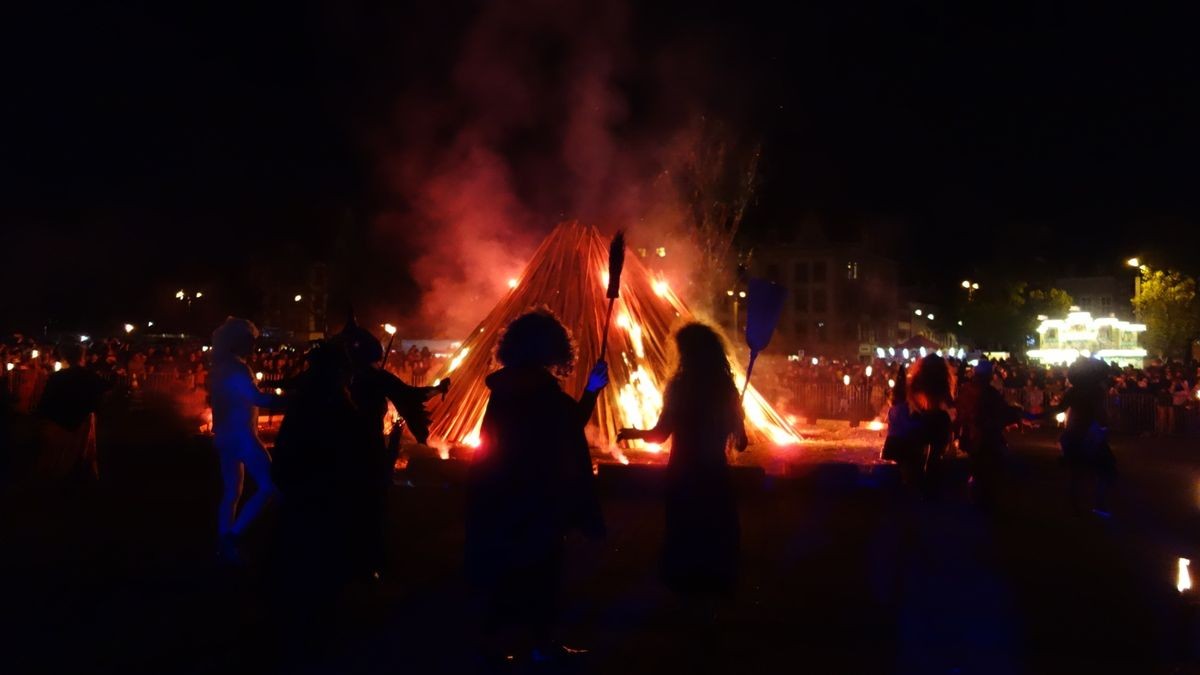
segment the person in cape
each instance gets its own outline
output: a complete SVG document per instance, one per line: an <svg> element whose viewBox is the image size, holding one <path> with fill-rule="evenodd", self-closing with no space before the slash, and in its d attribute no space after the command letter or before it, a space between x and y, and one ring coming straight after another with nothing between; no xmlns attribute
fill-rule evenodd
<svg viewBox="0 0 1200 675"><path fill-rule="evenodd" d="M279 511L270 551L269 604L275 615L271 623L281 656L301 662L320 659L320 650L328 638L337 598L356 572L356 532L353 521L362 516L347 496L363 490L373 477L354 450L367 444L358 413L349 391L353 367L343 344L330 341L314 346L307 355L307 368L289 383L289 403L276 440L271 476L279 492Z"/></svg>
<svg viewBox="0 0 1200 675"><path fill-rule="evenodd" d="M384 439L383 422L390 401L417 441L424 445L428 440L430 418L424 404L436 394L448 392L450 380L445 378L437 387L413 387L383 368L384 352L379 340L350 317L341 332L332 341L341 345L350 360L351 374L348 390L356 411L355 419L358 429L354 435L355 443L348 449L362 465L364 483L344 496L349 502L356 505L356 515L346 524L357 533L356 546L363 572L378 580L382 574L386 560L386 540L388 500L399 448L399 426L394 426L392 438Z"/></svg>
<svg viewBox="0 0 1200 675"><path fill-rule="evenodd" d="M568 375L576 359L569 331L548 311L536 309L510 322L499 342L496 357L502 367L485 378L491 396L481 425L481 440L468 473L465 562L469 583L484 603L484 654L491 658L531 658L534 662L553 661L570 652L557 641L558 596L564 561L564 537L575 529L592 538L604 533L585 430L600 391L608 384L607 365L600 360L590 373L582 398L578 402L562 390L558 377Z"/></svg>
<svg viewBox="0 0 1200 675"><path fill-rule="evenodd" d="M1007 449L1004 433L1007 426L1021 422L1022 410L1008 405L999 391L991 385L994 371L992 363L982 358L974 368L970 379L960 385L957 398L955 426L958 430L959 446L968 456L971 476L971 495L976 504L988 509L995 505L1000 477L1002 459Z"/></svg>

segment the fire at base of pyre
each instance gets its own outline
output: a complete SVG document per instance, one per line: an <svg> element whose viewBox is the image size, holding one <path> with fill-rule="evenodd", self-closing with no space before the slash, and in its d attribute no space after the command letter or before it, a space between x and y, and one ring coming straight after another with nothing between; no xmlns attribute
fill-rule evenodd
<svg viewBox="0 0 1200 675"><path fill-rule="evenodd" d="M489 394L483 379L497 368L492 355L506 324L532 308L547 307L572 331L577 346L577 364L591 364L600 358L601 338L608 304L605 294L608 284L607 244L596 228L572 222L559 225L545 240L507 294L475 328L436 377L452 379L453 384L444 401L434 408L431 441L444 459L459 453L466 455L480 444L480 429ZM607 351L610 384L599 398L588 432L589 441L605 459L626 463L663 461L669 448L636 440L620 448L615 439L620 427L650 428L656 423L663 406L662 393L670 373L670 341L675 329L697 319L664 278L652 274L635 257L626 261ZM752 386L746 392L744 403L747 431L752 445L763 447L798 445L802 437ZM565 391L575 394L584 390L588 367L578 367L561 382ZM728 354L740 389L746 378L734 354Z"/></svg>

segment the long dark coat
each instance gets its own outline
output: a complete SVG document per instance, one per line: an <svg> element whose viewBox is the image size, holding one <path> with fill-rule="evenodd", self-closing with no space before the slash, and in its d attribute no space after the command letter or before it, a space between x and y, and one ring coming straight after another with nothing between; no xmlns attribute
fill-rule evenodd
<svg viewBox="0 0 1200 675"><path fill-rule="evenodd" d="M561 390L557 380L543 368L503 368L486 379L491 395L481 428L481 443L469 472L466 524L466 569L470 582L479 592L524 595L532 602L545 601L555 594L564 537L574 528L590 536L600 536L604 528L595 489L590 456L584 428L595 406L596 393L585 393L578 403Z"/></svg>

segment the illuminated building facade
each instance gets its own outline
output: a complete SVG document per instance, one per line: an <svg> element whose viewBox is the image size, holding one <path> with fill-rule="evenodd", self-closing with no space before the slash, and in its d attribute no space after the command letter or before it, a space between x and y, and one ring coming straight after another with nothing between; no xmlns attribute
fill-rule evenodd
<svg viewBox="0 0 1200 675"><path fill-rule="evenodd" d="M1132 323L1112 317L1095 318L1088 312L1073 306L1065 319L1044 319L1038 327L1039 348L1028 352L1029 358L1050 364L1069 364L1081 356L1098 358L1106 362L1141 367L1147 354L1146 350L1139 346L1139 335L1147 329L1144 324Z"/></svg>

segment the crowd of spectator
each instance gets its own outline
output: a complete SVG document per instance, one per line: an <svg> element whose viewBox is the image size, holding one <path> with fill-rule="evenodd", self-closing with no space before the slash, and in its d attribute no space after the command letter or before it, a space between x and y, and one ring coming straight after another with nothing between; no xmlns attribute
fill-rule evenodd
<svg viewBox="0 0 1200 675"><path fill-rule="evenodd" d="M117 390L164 389L199 391L205 388L209 371L208 345L198 339L129 339L108 338L81 340L86 349L85 366ZM62 349L57 342L15 335L0 342L0 377L16 411L29 412L35 406L48 375L63 367ZM246 361L258 380L266 387L297 373L302 369L308 345L268 344L258 348ZM444 362L443 356L413 345L408 350L394 349L388 360L388 369L414 385L423 385Z"/></svg>
<svg viewBox="0 0 1200 675"><path fill-rule="evenodd" d="M1160 433L1182 433L1189 415L1200 413L1200 366L1187 366L1182 363L1150 360L1142 367L1109 365L1107 382L1110 406L1116 408L1125 400L1145 402L1154 409L1154 431ZM790 400L790 407L801 411L813 402L804 399L804 392L820 392L854 388L868 391L872 406L886 405L887 391L893 386L902 360L878 359L868 362L842 361L809 358L789 360L775 383L783 400ZM1021 407L1030 421L1045 421L1069 387L1066 365L1048 365L1006 359L994 361L992 386L1002 392L1009 403ZM952 357L947 359L961 382L971 375L973 361L961 361Z"/></svg>

